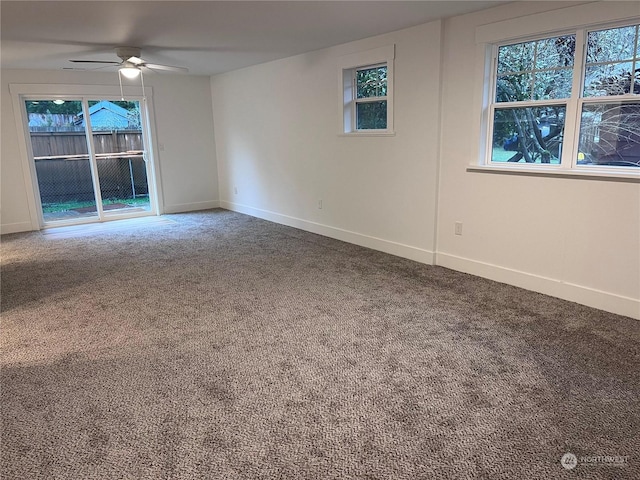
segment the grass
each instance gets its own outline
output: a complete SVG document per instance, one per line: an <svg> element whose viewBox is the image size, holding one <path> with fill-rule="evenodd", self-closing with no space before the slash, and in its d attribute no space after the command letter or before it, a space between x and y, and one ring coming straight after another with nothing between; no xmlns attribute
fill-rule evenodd
<svg viewBox="0 0 640 480"><path fill-rule="evenodd" d="M518 152L512 151L506 151L501 147L493 146L492 151L492 162L506 162ZM550 164L559 164L559 160L553 156ZM536 163L540 163L539 159Z"/></svg>
<svg viewBox="0 0 640 480"><path fill-rule="evenodd" d="M42 205L43 213L54 213L63 212L75 209L95 206L95 201L68 201L70 202L56 203L43 203ZM103 199L103 205L108 205L117 203L121 203L131 207L147 205L149 204L149 199L148 196L132 198L124 199Z"/></svg>

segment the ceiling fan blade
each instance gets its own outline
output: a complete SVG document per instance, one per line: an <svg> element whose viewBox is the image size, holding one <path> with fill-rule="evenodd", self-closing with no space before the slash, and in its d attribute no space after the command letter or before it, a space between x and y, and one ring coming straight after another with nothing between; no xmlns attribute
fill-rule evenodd
<svg viewBox="0 0 640 480"><path fill-rule="evenodd" d="M108 64L106 65L105 65L93 68L83 67L63 67L63 70L84 71L95 71L104 69L108 68L112 68L119 65L120 64Z"/></svg>
<svg viewBox="0 0 640 480"><path fill-rule="evenodd" d="M188 69L184 67L170 66L169 65L151 64L148 63L146 64L141 65L152 70L161 70L177 72L184 72L184 73L188 72Z"/></svg>
<svg viewBox="0 0 640 480"><path fill-rule="evenodd" d="M111 64L118 65L122 62L107 61L87 60L69 60L70 62L75 63L90 63L107 64Z"/></svg>
<svg viewBox="0 0 640 480"><path fill-rule="evenodd" d="M131 57L126 60L126 61L131 63L135 65L139 65L145 63L141 58L134 56Z"/></svg>

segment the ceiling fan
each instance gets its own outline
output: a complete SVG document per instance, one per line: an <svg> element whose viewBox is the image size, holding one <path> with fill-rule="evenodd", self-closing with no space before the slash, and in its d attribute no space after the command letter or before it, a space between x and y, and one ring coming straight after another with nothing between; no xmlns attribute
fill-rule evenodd
<svg viewBox="0 0 640 480"><path fill-rule="evenodd" d="M90 60L68 60L73 63L98 64L104 64L104 66L96 69L118 66L121 74L128 78L136 78L141 72L143 68L153 71L157 70L187 73L188 69L184 67L166 65L149 63L140 57L141 48L137 47L117 47L114 52L121 60L120 62L114 61Z"/></svg>

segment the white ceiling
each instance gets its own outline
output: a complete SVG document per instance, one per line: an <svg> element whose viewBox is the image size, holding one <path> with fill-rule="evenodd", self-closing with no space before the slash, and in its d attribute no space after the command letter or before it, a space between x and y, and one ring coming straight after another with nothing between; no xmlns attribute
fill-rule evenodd
<svg viewBox="0 0 640 480"><path fill-rule="evenodd" d="M59 69L77 66L67 60L74 59L118 60L114 52L115 46L136 46L142 48L142 58L149 62L189 67L189 73L211 75L401 29L441 18L479 10L507 2L490 1L204 1L15 1L2 0L0 4L1 14L1 68Z"/></svg>

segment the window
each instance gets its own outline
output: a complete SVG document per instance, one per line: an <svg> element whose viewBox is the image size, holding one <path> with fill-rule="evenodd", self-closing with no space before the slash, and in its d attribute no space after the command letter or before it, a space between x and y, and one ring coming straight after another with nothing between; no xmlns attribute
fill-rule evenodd
<svg viewBox="0 0 640 480"><path fill-rule="evenodd" d="M387 126L387 68L386 64L382 64L353 70L353 78L355 97L353 100L354 106L354 122L356 130L386 130Z"/></svg>
<svg viewBox="0 0 640 480"><path fill-rule="evenodd" d="M630 167L640 167L640 44L639 35L640 25L587 32L587 41L583 93L584 99L581 103L579 140L578 145L578 164ZM628 97L636 97L629 101L620 98Z"/></svg>
<svg viewBox="0 0 640 480"><path fill-rule="evenodd" d="M523 42L493 45L490 97L487 119L488 135L486 164L495 166L540 165L577 172L592 169L640 173L640 27L636 24L608 28L578 29L553 36Z"/></svg>
<svg viewBox="0 0 640 480"><path fill-rule="evenodd" d="M377 49L345 56L340 58L342 94L341 98L342 128L341 133L349 135L384 135L393 134L393 69L394 45Z"/></svg>

